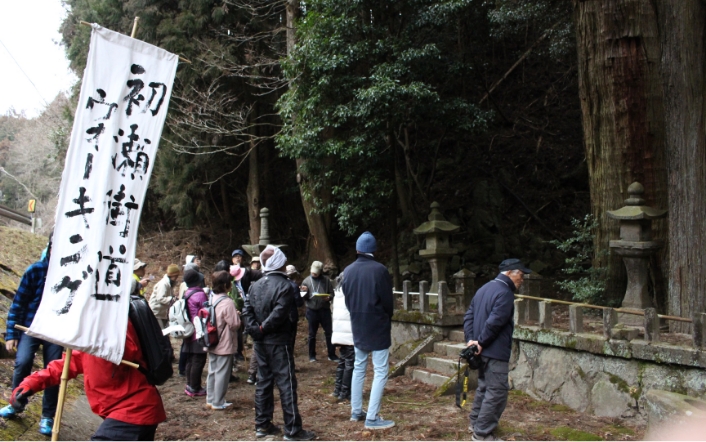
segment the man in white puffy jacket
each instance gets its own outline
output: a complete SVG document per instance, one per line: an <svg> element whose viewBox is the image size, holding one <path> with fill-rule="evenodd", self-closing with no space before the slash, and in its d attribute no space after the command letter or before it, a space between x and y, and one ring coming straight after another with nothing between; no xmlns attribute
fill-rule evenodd
<svg viewBox="0 0 706 442"><path fill-rule="evenodd" d="M339 359L336 372L335 385L332 395L340 401L350 400L351 388L351 382L355 359L355 354L350 315L345 303L345 296L341 287L343 279L343 273L335 281L336 287L334 291L332 323L332 344L340 346L339 355Z"/></svg>

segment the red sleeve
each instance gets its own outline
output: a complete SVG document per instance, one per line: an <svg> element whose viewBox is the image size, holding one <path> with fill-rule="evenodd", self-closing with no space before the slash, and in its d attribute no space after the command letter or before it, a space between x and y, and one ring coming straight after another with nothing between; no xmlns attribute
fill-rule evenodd
<svg viewBox="0 0 706 442"><path fill-rule="evenodd" d="M34 392L42 391L48 387L54 386L60 384L66 354L65 352L61 360L55 360L49 363L46 369L35 372L23 380L20 386L27 388ZM84 353L74 350L70 361L69 379L73 379L83 372L83 359Z"/></svg>
<svg viewBox="0 0 706 442"><path fill-rule="evenodd" d="M130 320L128 320L127 335L126 334L125 348L123 356L124 360L133 362L137 363L142 366L146 366L141 350L139 343L139 339L135 330L135 329Z"/></svg>

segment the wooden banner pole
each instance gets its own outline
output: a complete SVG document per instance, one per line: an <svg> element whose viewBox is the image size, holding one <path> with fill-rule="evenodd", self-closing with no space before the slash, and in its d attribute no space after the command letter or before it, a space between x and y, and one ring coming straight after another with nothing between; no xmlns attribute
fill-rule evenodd
<svg viewBox="0 0 706 442"><path fill-rule="evenodd" d="M138 27L139 16L137 16L134 18L134 22L131 34L131 38L135 38Z"/></svg>
<svg viewBox="0 0 706 442"><path fill-rule="evenodd" d="M136 17L134 24L132 37L133 39L137 28L137 19L140 17ZM191 64L193 63L189 60L181 56L179 56L179 60L186 63ZM83 25L90 26L91 26L91 23L84 21L80 21L79 23Z"/></svg>
<svg viewBox="0 0 706 442"><path fill-rule="evenodd" d="M52 430L52 441L58 441L64 404L65 403L67 387L69 379L70 366L71 360L72 350L67 347L61 378L58 400L54 418L54 424Z"/></svg>

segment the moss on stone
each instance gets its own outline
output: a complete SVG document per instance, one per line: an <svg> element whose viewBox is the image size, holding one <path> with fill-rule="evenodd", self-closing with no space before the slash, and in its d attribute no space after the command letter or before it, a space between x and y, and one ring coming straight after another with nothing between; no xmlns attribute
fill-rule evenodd
<svg viewBox="0 0 706 442"><path fill-rule="evenodd" d="M633 386L629 385L626 381L618 376L609 373L609 379L612 384L616 385L619 391L621 391L627 394L636 400L640 397L642 390L641 386Z"/></svg>
<svg viewBox="0 0 706 442"><path fill-rule="evenodd" d="M553 404L549 407L552 411L561 412L570 412L574 410L565 405L561 404Z"/></svg>
<svg viewBox="0 0 706 442"><path fill-rule="evenodd" d="M592 433L578 430L563 426L561 426L550 430L550 434L557 440L584 441L599 441L604 440L600 437Z"/></svg>

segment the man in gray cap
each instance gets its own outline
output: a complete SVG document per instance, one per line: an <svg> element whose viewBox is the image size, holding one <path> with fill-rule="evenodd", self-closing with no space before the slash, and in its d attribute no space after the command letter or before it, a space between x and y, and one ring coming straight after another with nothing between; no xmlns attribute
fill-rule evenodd
<svg viewBox="0 0 706 442"><path fill-rule="evenodd" d="M473 432L472 440L497 440L493 433L506 406L509 388L508 377L508 363L510 358L513 332L514 294L522 285L524 274L528 274L532 271L525 267L519 259L506 259L499 266L499 273L496 278L482 286L476 293L464 318L464 332L467 346L476 345L478 349L476 353L481 356L482 363L478 371L478 384L470 417L469 431Z"/></svg>
<svg viewBox="0 0 706 442"><path fill-rule="evenodd" d="M309 324L308 345L310 362L316 362L316 336L320 324L323 329L325 337L329 361L334 361L338 362L338 358L335 352L335 348L331 342L332 330L332 321L330 300L333 293L333 286L329 278L322 274L323 268L323 263L319 261L314 261L311 266L310 271L310 276L304 279L300 288L302 291L306 292L303 297L306 301L306 317Z"/></svg>

